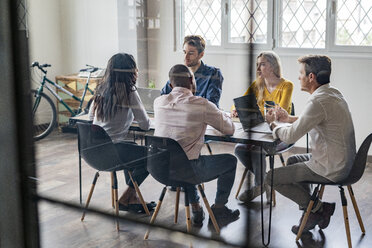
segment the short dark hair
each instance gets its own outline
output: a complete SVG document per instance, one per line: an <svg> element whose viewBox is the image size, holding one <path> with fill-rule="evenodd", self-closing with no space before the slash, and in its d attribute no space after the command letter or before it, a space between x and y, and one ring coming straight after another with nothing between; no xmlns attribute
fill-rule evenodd
<svg viewBox="0 0 372 248"><path fill-rule="evenodd" d="M184 37L184 40L183 47L186 43L187 44L191 45L197 48L198 52L198 53L202 53L205 49L205 41L202 36L198 35L189 35Z"/></svg>
<svg viewBox="0 0 372 248"><path fill-rule="evenodd" d="M170 83L171 83L173 87L179 87L190 88L190 78L194 77L193 76L193 75L188 67L182 64L178 64L176 65L175 65L170 69L169 74Z"/></svg>
<svg viewBox="0 0 372 248"><path fill-rule="evenodd" d="M311 73L312 73L316 75L317 82L320 84L326 84L330 82L331 66L331 60L328 56L322 55L307 55L299 58L297 62L302 63L305 65L305 71L307 76Z"/></svg>

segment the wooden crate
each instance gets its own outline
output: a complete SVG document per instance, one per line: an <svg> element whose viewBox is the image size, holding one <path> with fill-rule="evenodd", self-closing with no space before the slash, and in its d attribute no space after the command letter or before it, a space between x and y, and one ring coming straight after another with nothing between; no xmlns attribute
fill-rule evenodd
<svg viewBox="0 0 372 248"><path fill-rule="evenodd" d="M78 77L76 73L75 75L61 76L55 76L56 83L69 91L79 98L82 96L87 79L83 77ZM67 110L65 106L58 101L57 102L57 118L58 126L67 126L69 118L71 117L71 113ZM74 99L62 91L57 89L58 94L71 109L77 110L80 104L80 102ZM89 85L90 89L94 90L102 78L90 78ZM88 91L87 91L82 108L84 109L89 101L93 95Z"/></svg>

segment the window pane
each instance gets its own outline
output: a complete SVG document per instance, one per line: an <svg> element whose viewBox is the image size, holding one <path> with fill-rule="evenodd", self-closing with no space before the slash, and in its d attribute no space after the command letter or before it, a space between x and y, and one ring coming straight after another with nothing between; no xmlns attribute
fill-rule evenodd
<svg viewBox="0 0 372 248"><path fill-rule="evenodd" d="M280 47L305 48L325 48L326 15L326 5L327 1L323 0L283 0L282 8L280 14L280 21L279 44Z"/></svg>
<svg viewBox="0 0 372 248"><path fill-rule="evenodd" d="M250 42L257 43L267 43L267 0L231 0L231 11L229 23L230 32L229 33L229 42L234 43L246 43Z"/></svg>
<svg viewBox="0 0 372 248"><path fill-rule="evenodd" d="M184 15L183 18L184 36L192 34L201 35L206 41L207 45L211 45L220 46L221 44L221 0L183 0L183 11Z"/></svg>
<svg viewBox="0 0 372 248"><path fill-rule="evenodd" d="M366 46L372 46L372 0L339 0L337 4L337 22L336 45Z"/></svg>

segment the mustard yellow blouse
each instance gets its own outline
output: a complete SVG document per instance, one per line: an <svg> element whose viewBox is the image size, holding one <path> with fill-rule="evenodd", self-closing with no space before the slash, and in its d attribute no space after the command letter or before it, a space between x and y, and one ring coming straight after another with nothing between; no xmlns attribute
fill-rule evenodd
<svg viewBox="0 0 372 248"><path fill-rule="evenodd" d="M289 113L291 113L291 108L293 87L293 83L290 81L282 78L280 82L277 86L273 92L269 93L269 92L265 86L263 99L261 102L257 102L260 109L262 114L264 115L264 101L273 101L288 112ZM256 81L255 80L244 94L245 95L252 93L256 94L256 99L258 95L258 90L256 85ZM235 108L234 105L233 108Z"/></svg>

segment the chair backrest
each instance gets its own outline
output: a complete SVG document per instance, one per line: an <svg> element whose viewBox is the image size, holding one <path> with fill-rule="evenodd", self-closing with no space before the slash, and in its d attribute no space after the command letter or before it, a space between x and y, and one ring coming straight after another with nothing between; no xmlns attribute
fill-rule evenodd
<svg viewBox="0 0 372 248"><path fill-rule="evenodd" d="M121 163L121 161L118 155L115 147L111 139L103 128L97 125L86 123L77 123L78 129L78 146L79 152L82 158L92 167L100 171L110 171L115 167Z"/></svg>
<svg viewBox="0 0 372 248"><path fill-rule="evenodd" d="M372 133L367 136L367 137L363 142L358 151L355 157L355 158L352 169L351 170L348 177L341 183L344 185L349 185L353 184L359 180L362 176L364 172L367 160L368 153L372 140Z"/></svg>
<svg viewBox="0 0 372 248"><path fill-rule="evenodd" d="M175 186L190 185L195 185L201 183L201 182L193 170L189 161L183 149L178 142L170 138L153 136L145 136L145 142L148 150L147 155L147 169L150 174L158 181L163 184L168 185ZM151 156L160 152L164 152L159 156Z"/></svg>

